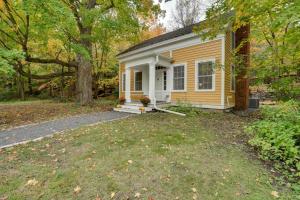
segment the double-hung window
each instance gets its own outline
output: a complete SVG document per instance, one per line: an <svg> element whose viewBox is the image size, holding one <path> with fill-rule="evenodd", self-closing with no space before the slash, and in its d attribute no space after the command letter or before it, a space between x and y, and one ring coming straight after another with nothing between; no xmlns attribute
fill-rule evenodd
<svg viewBox="0 0 300 200"><path fill-rule="evenodd" d="M180 91L186 90L185 89L185 65L178 65L173 67L173 90Z"/></svg>
<svg viewBox="0 0 300 200"><path fill-rule="evenodd" d="M142 91L142 72L135 72L135 91Z"/></svg>
<svg viewBox="0 0 300 200"><path fill-rule="evenodd" d="M199 91L213 91L215 86L215 82L214 84L215 78L215 72L214 68L215 62L212 60L208 60L210 61L200 61L196 62L196 90Z"/></svg>

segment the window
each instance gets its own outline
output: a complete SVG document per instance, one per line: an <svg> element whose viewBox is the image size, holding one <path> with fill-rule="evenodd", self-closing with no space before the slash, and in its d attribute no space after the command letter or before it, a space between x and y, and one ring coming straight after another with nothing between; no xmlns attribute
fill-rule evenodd
<svg viewBox="0 0 300 200"><path fill-rule="evenodd" d="M142 91L142 72L135 72L135 91Z"/></svg>
<svg viewBox="0 0 300 200"><path fill-rule="evenodd" d="M183 65L177 65L179 66L174 66L173 71L173 90L184 90L185 88L185 66Z"/></svg>
<svg viewBox="0 0 300 200"><path fill-rule="evenodd" d="M231 91L235 91L236 87L236 83L235 70L235 66L233 65L231 65Z"/></svg>
<svg viewBox="0 0 300 200"><path fill-rule="evenodd" d="M197 70L196 85L196 90L214 90L214 81L215 77L214 70L214 61L200 61L202 62L198 62L196 68L197 66L196 72Z"/></svg>
<svg viewBox="0 0 300 200"><path fill-rule="evenodd" d="M124 72L122 75L122 91L126 91L126 75Z"/></svg>
<svg viewBox="0 0 300 200"><path fill-rule="evenodd" d="M163 73L163 90L166 91L167 89L167 73L165 70Z"/></svg>
<svg viewBox="0 0 300 200"><path fill-rule="evenodd" d="M236 46L236 41L235 43L236 37L235 36L235 32L231 32L231 49L234 50L235 50Z"/></svg>

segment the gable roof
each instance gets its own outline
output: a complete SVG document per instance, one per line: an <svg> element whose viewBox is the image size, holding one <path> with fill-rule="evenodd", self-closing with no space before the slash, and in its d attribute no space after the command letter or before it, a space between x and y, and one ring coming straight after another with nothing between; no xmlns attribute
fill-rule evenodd
<svg viewBox="0 0 300 200"><path fill-rule="evenodd" d="M127 49L119 54L117 55L119 56L126 53L139 49L145 47L158 43L175 38L181 36L192 33L193 32L193 28L199 25L205 21L203 21L192 25L169 32L144 41L133 46Z"/></svg>
<svg viewBox="0 0 300 200"><path fill-rule="evenodd" d="M185 35L192 33L193 33L194 27L200 26L201 24L205 24L206 20L203 20L203 21L190 25L186 27L181 28L167 33L149 39L130 47L124 51L118 54L117 56L119 56L135 50L136 50L158 43L172 39ZM231 17L234 16L234 11L231 11L218 16L226 19Z"/></svg>

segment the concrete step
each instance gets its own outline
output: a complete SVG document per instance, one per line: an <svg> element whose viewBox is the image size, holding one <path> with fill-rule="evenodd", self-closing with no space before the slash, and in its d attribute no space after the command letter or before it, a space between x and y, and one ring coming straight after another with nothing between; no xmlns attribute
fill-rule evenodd
<svg viewBox="0 0 300 200"><path fill-rule="evenodd" d="M121 105L121 108L129 109L140 110L140 108L143 108L143 105ZM144 107L145 111L148 112L152 111L152 108L150 107Z"/></svg>
<svg viewBox="0 0 300 200"><path fill-rule="evenodd" d="M141 111L137 109L123 108L114 108L113 110L117 112L134 113L132 114L141 114Z"/></svg>

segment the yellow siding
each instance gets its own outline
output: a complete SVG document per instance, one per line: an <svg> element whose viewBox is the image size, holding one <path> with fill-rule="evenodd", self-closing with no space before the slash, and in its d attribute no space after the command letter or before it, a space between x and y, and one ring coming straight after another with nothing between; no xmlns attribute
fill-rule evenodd
<svg viewBox="0 0 300 200"><path fill-rule="evenodd" d="M176 103L179 102L185 102L193 104L216 105L221 105L221 71L220 67L221 55L221 40L217 40L197 45L176 50L173 51L173 58L175 62L174 64L187 63L187 92L172 92L171 97L172 102ZM216 60L216 66L215 87L215 91L203 92L195 91L195 61L198 60L210 59L213 58Z"/></svg>
<svg viewBox="0 0 300 200"><path fill-rule="evenodd" d="M226 32L225 47L225 105L228 106L228 104L227 100L229 101L229 105L233 106L235 102L235 93L231 91L231 65L232 61L231 46L231 32L229 31Z"/></svg>
<svg viewBox="0 0 300 200"><path fill-rule="evenodd" d="M171 92L171 101L174 103L182 102L194 104L212 105L219 106L221 105L221 69L222 43L222 39L213 41L193 46L175 50L174 49L172 53L174 61L174 64L180 64L182 63L187 64L187 88L186 92ZM203 91L195 91L195 61L198 60L212 59L212 58L216 60L215 87L215 91L201 92ZM231 87L230 83L231 75L230 77L231 49L231 37L230 32L226 33L225 46L225 106L227 106L227 97L230 96L229 100L231 105L235 104L234 103L234 93L230 92ZM132 68L131 73L131 96L132 100L138 100L142 96L142 92L134 92L134 72ZM120 96L125 96L125 94L122 90L122 75L125 71L125 65L120 63L120 70L119 68L120 78ZM160 54L164 56L169 57L169 51Z"/></svg>
<svg viewBox="0 0 300 200"><path fill-rule="evenodd" d="M160 54L165 57L170 58L170 53L171 52L167 51Z"/></svg>

